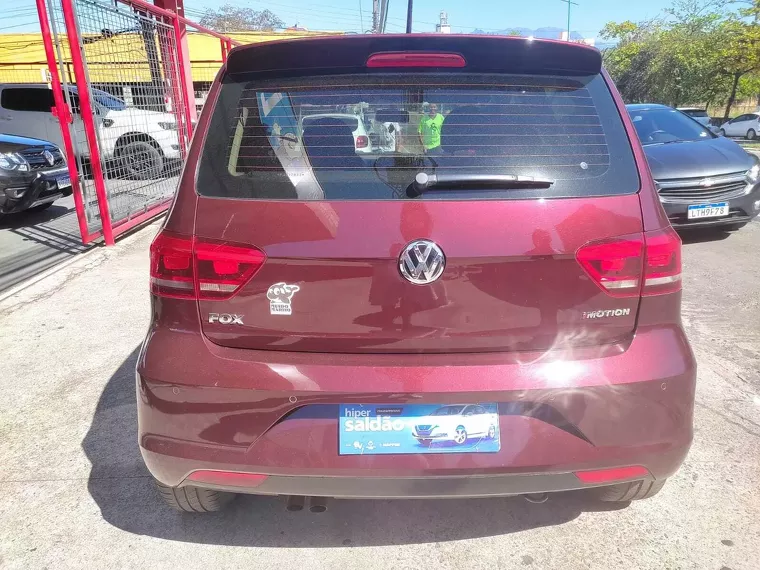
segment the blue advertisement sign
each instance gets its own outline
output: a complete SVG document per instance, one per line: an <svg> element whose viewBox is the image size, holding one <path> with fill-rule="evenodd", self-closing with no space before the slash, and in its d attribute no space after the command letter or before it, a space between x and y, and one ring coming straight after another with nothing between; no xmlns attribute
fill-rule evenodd
<svg viewBox="0 0 760 570"><path fill-rule="evenodd" d="M465 404L445 405L423 404L396 405L352 404L341 405L339 409L339 455L409 454L444 453L492 453L500 451L499 418L496 403L482 404Z"/></svg>

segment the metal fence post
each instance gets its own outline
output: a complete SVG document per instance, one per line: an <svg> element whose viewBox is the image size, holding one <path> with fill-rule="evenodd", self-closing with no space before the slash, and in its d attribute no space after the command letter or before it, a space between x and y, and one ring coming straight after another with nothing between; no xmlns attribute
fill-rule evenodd
<svg viewBox="0 0 760 570"><path fill-rule="evenodd" d="M189 107L192 103L194 107L194 93L189 92L187 77L190 70L185 67L185 58L182 53L182 27L180 24L179 17L175 16L172 21L175 38L175 43L177 54L177 60L178 64L177 69L179 77L175 78L179 81L181 90L184 95L184 115L188 138L188 142L192 135L193 130L192 119L194 114Z"/></svg>
<svg viewBox="0 0 760 570"><path fill-rule="evenodd" d="M107 245L114 245L112 223L108 206L108 201L105 183L94 120L95 115L90 99L90 90L86 79L82 45L77 24L73 0L61 0L64 18L77 87L81 116L90 154L90 161L101 220L104 240Z"/></svg>
<svg viewBox="0 0 760 570"><path fill-rule="evenodd" d="M89 234L85 210L83 193L80 185L76 158L69 128L71 121L71 112L65 101L60 80L53 41L49 23L47 8L45 4L46 0L36 0L38 14L48 69L50 77L57 118L60 125L67 161L67 165L72 187L78 223L83 244L87 244L98 236Z"/></svg>

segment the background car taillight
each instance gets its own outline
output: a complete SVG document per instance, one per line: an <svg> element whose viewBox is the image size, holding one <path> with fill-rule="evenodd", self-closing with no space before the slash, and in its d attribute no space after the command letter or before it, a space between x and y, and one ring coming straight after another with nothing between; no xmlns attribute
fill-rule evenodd
<svg viewBox="0 0 760 570"><path fill-rule="evenodd" d="M361 135L356 137L356 148L359 149L363 148L367 148L369 144L369 140L367 136Z"/></svg>
<svg viewBox="0 0 760 570"><path fill-rule="evenodd" d="M615 297L634 297L640 295L655 295L674 292L681 289L681 240L677 234L670 226L665 229L620 237L584 245L576 253L576 258L591 279L608 294Z"/></svg>
<svg viewBox="0 0 760 570"><path fill-rule="evenodd" d="M262 266L266 259L264 252L249 246L174 235L163 230L154 240L150 249L150 270L151 292L159 296L168 297L207 300L218 300L229 299L246 283L250 280Z"/></svg>

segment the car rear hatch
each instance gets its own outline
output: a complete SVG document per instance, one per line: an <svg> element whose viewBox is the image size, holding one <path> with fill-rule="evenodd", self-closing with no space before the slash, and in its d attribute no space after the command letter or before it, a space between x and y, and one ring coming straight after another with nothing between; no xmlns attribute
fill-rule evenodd
<svg viewBox="0 0 760 570"><path fill-rule="evenodd" d="M238 348L330 352L427 352L528 351L624 341L634 334L644 271L645 248L639 200L637 167L620 115L600 70L600 55L587 47L495 38L361 37L348 39L295 42L239 50L231 53L207 132L198 171L193 270L203 332L213 343ZM377 124L400 125L396 151L357 156L349 128L328 118L302 127L301 113L361 113ZM443 117L439 146L423 151L436 137L419 125L432 116L432 103ZM402 275L421 268L421 281L436 274L436 262L445 266L438 279L419 284ZM412 247L419 239L437 244L443 256L436 261L428 242Z"/></svg>

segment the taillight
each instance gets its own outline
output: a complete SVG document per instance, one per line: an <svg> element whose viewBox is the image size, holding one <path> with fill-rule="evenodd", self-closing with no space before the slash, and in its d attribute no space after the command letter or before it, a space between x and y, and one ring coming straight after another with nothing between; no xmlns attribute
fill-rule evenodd
<svg viewBox="0 0 760 570"><path fill-rule="evenodd" d="M367 136L361 135L356 137L356 148L358 149L367 148L369 144L369 140Z"/></svg>
<svg viewBox="0 0 760 570"><path fill-rule="evenodd" d="M161 231L150 245L150 274L151 292L159 296L179 298L195 298L195 290L193 274L192 249L192 239L171 235Z"/></svg>
<svg viewBox="0 0 760 570"><path fill-rule="evenodd" d="M367 68L406 67L432 67L455 68L462 68L466 66L466 60L460 54L452 53L418 52L381 52L370 55L366 63Z"/></svg>
<svg viewBox="0 0 760 570"><path fill-rule="evenodd" d="M681 240L672 227L665 229L614 238L598 242L592 242L581 247L576 253L576 258L585 271L594 282L608 294L615 297L630 297L656 295L678 291L681 287Z"/></svg>
<svg viewBox="0 0 760 570"><path fill-rule="evenodd" d="M162 231L154 240L150 247L151 265L151 291L158 296L206 300L218 300L229 299L246 283L251 279L264 263L266 257L264 253L253 247L197 238L189 238Z"/></svg>
<svg viewBox="0 0 760 570"><path fill-rule="evenodd" d="M662 230L645 233L646 243L645 271L643 295L654 295L679 291L681 287L681 275L682 271L681 254L682 243L680 238L673 228L669 226Z"/></svg>

